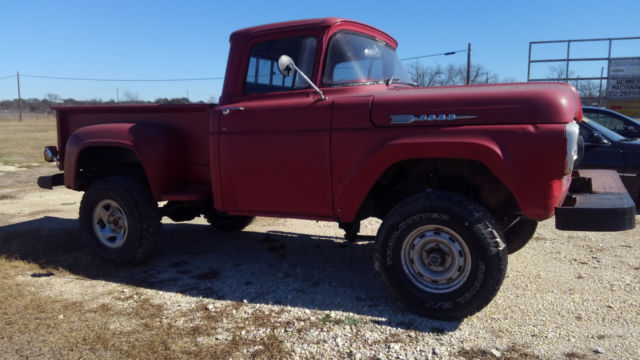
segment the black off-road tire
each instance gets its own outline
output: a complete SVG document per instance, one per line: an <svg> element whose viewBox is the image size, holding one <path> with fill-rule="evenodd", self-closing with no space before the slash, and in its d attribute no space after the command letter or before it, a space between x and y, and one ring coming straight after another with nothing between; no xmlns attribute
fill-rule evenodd
<svg viewBox="0 0 640 360"><path fill-rule="evenodd" d="M253 221L255 217L251 216L237 216L225 214L214 210L208 210L204 211L203 215L210 225L215 229L221 231L228 232L239 231L245 228Z"/></svg>
<svg viewBox="0 0 640 360"><path fill-rule="evenodd" d="M434 319L459 319L473 314L485 307L497 293L506 274L507 262L507 250L500 231L493 219L484 209L474 202L458 194L438 191L429 191L409 198L394 207L385 217L376 237L375 265L385 284L397 301L414 313ZM455 259L448 266L450 271L441 271L431 261L435 259ZM435 263L439 266L448 263L442 260Z"/></svg>
<svg viewBox="0 0 640 360"><path fill-rule="evenodd" d="M131 177L118 176L100 179L91 184L83 196L80 206L79 222L83 239L90 249L98 256L110 262L122 264L138 263L144 261L153 253L159 238L161 224L157 206L148 187L138 180ZM120 231L123 223L125 230ZM100 232L101 229L108 232Z"/></svg>
<svg viewBox="0 0 640 360"><path fill-rule="evenodd" d="M507 246L508 254L512 254L524 247L535 234L538 225L538 221L526 218L522 218L508 229L503 232L505 240Z"/></svg>

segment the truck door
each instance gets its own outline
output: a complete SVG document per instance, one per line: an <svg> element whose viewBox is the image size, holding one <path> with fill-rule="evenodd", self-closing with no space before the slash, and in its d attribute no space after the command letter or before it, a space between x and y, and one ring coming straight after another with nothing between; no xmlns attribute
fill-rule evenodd
<svg viewBox="0 0 640 360"><path fill-rule="evenodd" d="M277 71L277 60L283 53L291 56L302 71L309 75L313 69L317 44L316 37L308 36L262 42L252 46L244 88L247 100L219 107L219 120L220 168L223 210L230 213L243 214L272 214L327 218L333 216L330 178L330 102L319 98L300 77L294 76L285 78Z"/></svg>

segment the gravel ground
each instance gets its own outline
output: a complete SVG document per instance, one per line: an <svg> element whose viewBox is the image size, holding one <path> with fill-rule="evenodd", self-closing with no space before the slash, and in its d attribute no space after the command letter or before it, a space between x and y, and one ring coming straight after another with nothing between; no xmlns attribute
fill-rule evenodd
<svg viewBox="0 0 640 360"><path fill-rule="evenodd" d="M242 339L230 358L259 358L266 345L263 339L277 339L276 358L418 359L476 359L493 358L518 359L640 359L640 248L638 244L640 229L616 233L560 232L554 229L553 219L541 223L533 240L522 250L510 256L507 276L497 297L483 311L460 322L433 321L410 314L392 302L373 268L373 237L379 225L378 221L368 220L363 225L361 242L345 243L336 224L312 221L259 218L244 231L230 234L212 231L202 219L180 224L165 222L157 255L147 263L132 267L88 266L100 262L88 254L80 242L76 220L80 194L63 189L44 191L20 184L42 170L30 170L22 175L0 171L0 215L0 257L10 259L7 266L16 268L16 262L39 265L9 272L12 282L42 298L73 301L78 307L93 308L107 303L115 307L112 326L120 328L135 327L136 323L115 315L145 299L160 309L159 321L176 326L201 322L215 315L215 322L208 322L208 331L192 334L192 347L228 343ZM9 333L9 325L3 328L0 316L0 358L24 358L43 353L55 358L88 357L71 352L51 356L45 340L36 353L33 342L19 342L2 332Z"/></svg>

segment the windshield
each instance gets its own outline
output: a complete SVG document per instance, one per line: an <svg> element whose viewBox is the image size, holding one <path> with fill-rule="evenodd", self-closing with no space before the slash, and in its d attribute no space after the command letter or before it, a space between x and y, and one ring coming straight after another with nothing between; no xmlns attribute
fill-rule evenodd
<svg viewBox="0 0 640 360"><path fill-rule="evenodd" d="M339 32L333 36L329 42L323 75L323 84L327 86L379 83L379 82L412 84L411 79L396 54L394 49L383 41L352 32Z"/></svg>
<svg viewBox="0 0 640 360"><path fill-rule="evenodd" d="M585 117L583 117L583 121L588 124L593 130L597 131L611 141L615 142L627 139L626 138L607 128L601 125L595 121L593 121Z"/></svg>

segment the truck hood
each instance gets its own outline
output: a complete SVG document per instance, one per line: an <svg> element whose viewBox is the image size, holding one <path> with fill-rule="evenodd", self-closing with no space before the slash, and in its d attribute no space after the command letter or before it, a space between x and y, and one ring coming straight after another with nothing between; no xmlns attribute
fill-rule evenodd
<svg viewBox="0 0 640 360"><path fill-rule="evenodd" d="M371 118L374 125L383 127L456 125L544 123L567 123L574 119L581 120L582 116L581 103L577 92L573 86L563 83L517 83L509 84L459 86L423 88L397 88L376 94L372 105Z"/></svg>

